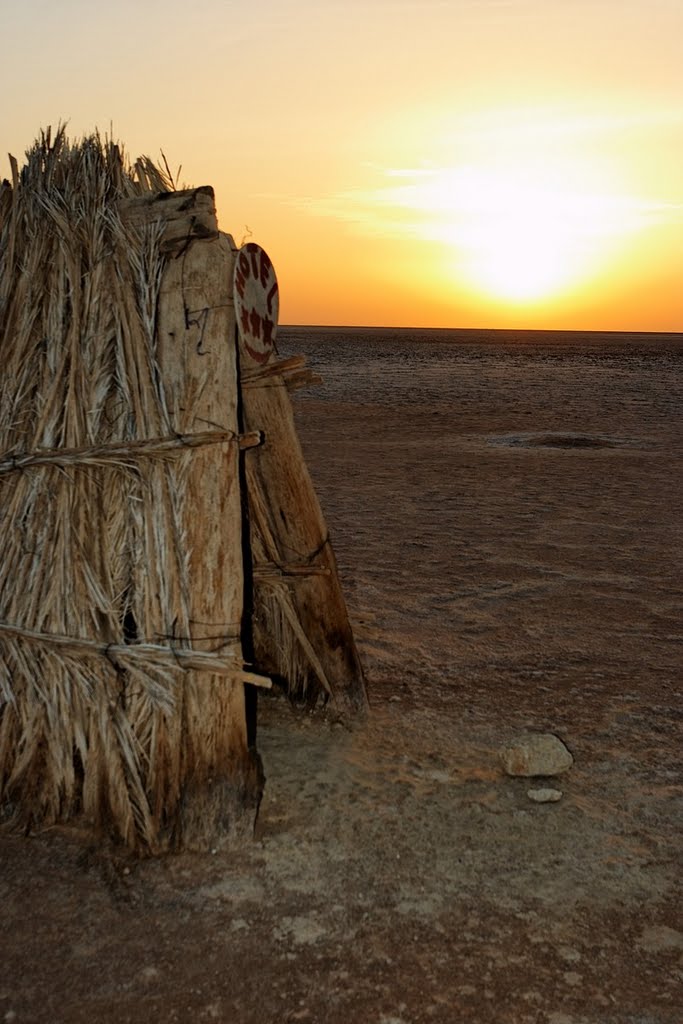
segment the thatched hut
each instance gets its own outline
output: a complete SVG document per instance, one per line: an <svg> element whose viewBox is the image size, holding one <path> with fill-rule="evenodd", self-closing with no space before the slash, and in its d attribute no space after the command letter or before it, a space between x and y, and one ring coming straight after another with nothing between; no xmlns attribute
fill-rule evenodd
<svg viewBox="0 0 683 1024"><path fill-rule="evenodd" d="M0 578L0 797L4 814L26 824L81 820L139 849L211 848L252 826L263 783L244 694L275 679L297 696L328 699L344 715L365 708L364 685L325 525L296 438L286 387L307 379L301 360L280 360L276 352L277 286L272 266L259 246L238 247L217 227L212 189L175 190L169 174L144 157L131 166L118 146L95 135L71 145L62 129L41 135L21 170L11 158L12 181L0 185L0 517L3 545Z"/></svg>

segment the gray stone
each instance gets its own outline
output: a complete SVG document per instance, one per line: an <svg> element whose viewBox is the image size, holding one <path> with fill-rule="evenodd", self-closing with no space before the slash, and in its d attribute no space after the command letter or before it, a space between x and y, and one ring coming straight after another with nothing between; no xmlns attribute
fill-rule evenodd
<svg viewBox="0 0 683 1024"><path fill-rule="evenodd" d="M525 777L558 775L568 770L573 765L573 757L563 742L555 734L545 733L543 734L525 734L502 750L501 755L503 769L507 775Z"/></svg>
<svg viewBox="0 0 683 1024"><path fill-rule="evenodd" d="M527 795L529 799L537 803L549 803L559 801L562 797L563 793L559 790L551 788L528 789Z"/></svg>

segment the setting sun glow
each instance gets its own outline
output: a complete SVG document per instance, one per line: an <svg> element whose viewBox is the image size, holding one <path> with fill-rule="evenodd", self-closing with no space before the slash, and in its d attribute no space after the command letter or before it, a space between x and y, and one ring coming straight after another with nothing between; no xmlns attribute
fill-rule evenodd
<svg viewBox="0 0 683 1024"><path fill-rule="evenodd" d="M523 301L556 293L577 277L589 273L591 252L586 237L594 232L590 197L573 194L545 184L533 186L517 171L506 176L499 172L496 176L483 173L474 177L467 192L468 211L463 218L461 229L454 224L452 243L463 250L463 270L475 285L497 296L516 301Z"/></svg>
<svg viewBox="0 0 683 1024"><path fill-rule="evenodd" d="M635 213L625 201L599 195L598 191L580 190L542 170L518 165L491 170L471 168L439 174L436 180L426 179L422 193L423 207L434 215L435 231L461 255L455 267L477 292L514 303L525 303L554 296L573 286L589 281L596 269L607 259L615 240L627 237L638 225Z"/></svg>
<svg viewBox="0 0 683 1024"><path fill-rule="evenodd" d="M587 279L608 251L611 238L633 229L633 219L624 205L591 192L575 190L532 166L516 165L510 167L449 169L423 173L403 198L421 220L416 233L447 243L459 257L453 264L454 276L463 275L474 290L513 302L525 302L555 294L582 278Z"/></svg>

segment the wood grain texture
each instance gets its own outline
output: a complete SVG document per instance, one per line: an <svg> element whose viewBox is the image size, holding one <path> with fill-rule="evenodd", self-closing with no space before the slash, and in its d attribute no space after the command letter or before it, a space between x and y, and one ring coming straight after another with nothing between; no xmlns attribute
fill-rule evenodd
<svg viewBox="0 0 683 1024"><path fill-rule="evenodd" d="M231 290L233 254L229 238L221 236L211 240L193 241L179 257L167 263L160 292L158 326L158 360L165 387L170 428L182 434L208 429L238 433L237 388L234 311ZM188 644L195 650L221 652L241 629L244 586L238 444L227 442L180 457L175 464L182 504L181 517L190 595ZM213 849L236 829L249 828L261 793L257 757L248 750L244 686L213 674L192 672L185 678L182 735L184 792L181 819L181 844L184 848Z"/></svg>

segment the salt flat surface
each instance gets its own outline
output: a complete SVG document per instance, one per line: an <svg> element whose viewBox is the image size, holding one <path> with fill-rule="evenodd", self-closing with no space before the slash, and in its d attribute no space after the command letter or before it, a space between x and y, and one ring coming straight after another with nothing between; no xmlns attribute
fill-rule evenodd
<svg viewBox="0 0 683 1024"><path fill-rule="evenodd" d="M281 353L304 352L325 383L294 396L301 440L330 528L370 691L369 722L350 731L271 696L261 700L258 742L267 778L255 842L223 855L131 863L54 832L29 838L1 836L3 925L0 1008L8 1021L203 1021L407 1024L680 1024L683 998L681 698L682 618L683 340L682 336L311 330L282 330ZM509 778L501 770L499 751L520 732L549 731L561 737L575 758L571 770L551 781L563 798L539 805L526 795L545 781Z"/></svg>

